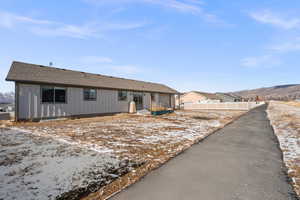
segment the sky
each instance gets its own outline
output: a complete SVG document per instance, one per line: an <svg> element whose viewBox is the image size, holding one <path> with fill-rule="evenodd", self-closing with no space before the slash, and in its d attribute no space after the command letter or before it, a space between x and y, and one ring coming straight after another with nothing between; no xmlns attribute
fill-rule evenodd
<svg viewBox="0 0 300 200"><path fill-rule="evenodd" d="M48 65L51 61L55 67L161 83L165 84L181 92L196 90L208 92L224 92L286 84L300 83L300 0L294 0L190 0L72 0L64 1L54 0L50 1L30 0L1 0L0 5L0 92L14 91L14 83L4 81L13 60L43 65Z"/></svg>

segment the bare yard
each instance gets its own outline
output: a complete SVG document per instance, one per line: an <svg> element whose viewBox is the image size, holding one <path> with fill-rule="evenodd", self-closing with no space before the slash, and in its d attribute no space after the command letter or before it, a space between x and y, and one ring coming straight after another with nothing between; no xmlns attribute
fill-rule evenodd
<svg viewBox="0 0 300 200"><path fill-rule="evenodd" d="M296 192L300 197L300 110L299 103L295 103L271 102L268 108L268 115L275 132L277 136L283 153L284 161L288 169L288 174L291 178Z"/></svg>
<svg viewBox="0 0 300 200"><path fill-rule="evenodd" d="M29 199L47 199L68 198L79 199L91 193L87 199L107 197L133 183L149 172L192 145L233 120L245 112L238 111L179 111L175 113L156 117L150 116L122 114L111 116L69 120L49 121L37 123L19 123L6 126L10 129L1 129L0 138L1 143L0 176L0 199L12 199L22 197Z"/></svg>

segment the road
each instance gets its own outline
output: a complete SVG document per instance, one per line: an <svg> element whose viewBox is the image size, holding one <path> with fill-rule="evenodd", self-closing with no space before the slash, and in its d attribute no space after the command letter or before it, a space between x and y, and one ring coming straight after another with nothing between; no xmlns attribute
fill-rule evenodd
<svg viewBox="0 0 300 200"><path fill-rule="evenodd" d="M286 175L281 152L278 147L278 143L266 115L266 106L262 106L251 111L226 127L222 129L180 155L170 161L160 168L152 172L140 181L110 199L114 200L220 200L291 200L296 198Z"/></svg>

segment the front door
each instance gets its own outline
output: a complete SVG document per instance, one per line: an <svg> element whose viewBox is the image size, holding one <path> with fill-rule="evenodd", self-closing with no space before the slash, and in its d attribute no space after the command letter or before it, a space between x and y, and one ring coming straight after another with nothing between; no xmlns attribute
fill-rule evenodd
<svg viewBox="0 0 300 200"><path fill-rule="evenodd" d="M138 110L142 110L143 108L143 94L134 94L133 97L133 101L134 101L136 105L136 109Z"/></svg>

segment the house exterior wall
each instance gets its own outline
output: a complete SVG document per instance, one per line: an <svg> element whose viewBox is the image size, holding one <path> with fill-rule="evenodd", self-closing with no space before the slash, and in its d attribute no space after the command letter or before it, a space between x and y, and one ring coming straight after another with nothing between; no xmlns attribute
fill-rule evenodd
<svg viewBox="0 0 300 200"><path fill-rule="evenodd" d="M127 101L118 101L118 90L97 89L97 101L85 101L83 98L83 88L73 87L65 87L67 91L67 103L60 104L46 103L41 103L41 86L33 84L26 84L18 83L18 106L17 119L19 120L42 119L72 116L98 114L113 113L128 112L129 108L129 104L133 99L133 92L128 91ZM139 92L143 94L143 107L149 110L151 103L151 98L150 93L146 92ZM155 93L156 97L160 97L160 94ZM159 103L161 98L157 98ZM165 100L163 97L162 99L163 103Z"/></svg>
<svg viewBox="0 0 300 200"><path fill-rule="evenodd" d="M201 95L197 93L191 92L188 93L181 96L180 97L180 102L181 104L190 103L199 103L201 101L207 100L207 98L206 97Z"/></svg>
<svg viewBox="0 0 300 200"><path fill-rule="evenodd" d="M165 107L171 107L170 102L170 95L168 94L159 94L159 96L160 106Z"/></svg>
<svg viewBox="0 0 300 200"><path fill-rule="evenodd" d="M165 94L160 94L156 93L155 96L155 100L152 102L152 106L157 107L174 108L175 106L175 95Z"/></svg>

